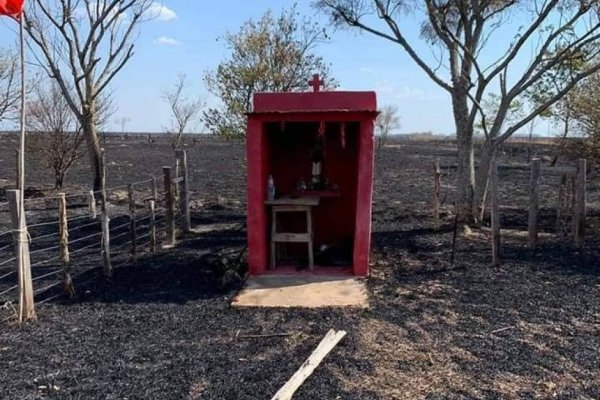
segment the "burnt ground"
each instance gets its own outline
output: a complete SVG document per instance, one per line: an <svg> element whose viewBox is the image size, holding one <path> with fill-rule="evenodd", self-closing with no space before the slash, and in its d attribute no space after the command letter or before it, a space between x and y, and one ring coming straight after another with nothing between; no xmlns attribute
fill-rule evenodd
<svg viewBox="0 0 600 400"><path fill-rule="evenodd" d="M454 223L452 213L453 151L451 143L415 142L395 143L377 153L373 222L372 273L368 281L371 304L370 309L278 310L237 310L228 305L244 271L242 260L245 242L244 181L244 150L240 144L206 140L201 143L188 142L196 226L214 225L213 231L188 237L173 251L142 255L136 263L120 262L111 281L100 277L93 268L76 279L77 297L72 301L40 293L50 300L38 306L38 321L20 327L4 323L0 328L0 379L3 399L127 399L268 399L292 375L330 328L348 330L348 334L297 392L296 399L528 398L600 399L600 280L599 251L600 183L593 173L588 191L591 218L584 250L578 253L567 240L553 234L557 177L542 178L541 243L535 252L526 248L526 237L518 233L527 227L527 169L515 168L501 170L503 227L510 229L505 234L502 267L491 268L487 228L458 236L455 264L450 264ZM144 179L172 160L165 140L148 144L143 137L108 142L109 187ZM434 232L430 216L431 164L435 156L442 159L445 200L442 227ZM9 138L0 137L0 178L10 179L14 162ZM32 159L29 182L33 188L50 187L48 171ZM71 173L72 192L84 187L89 179L83 164ZM291 331L289 337L242 339L242 335ZM525 155L509 146L503 162L523 163ZM89 256L88 265L100 263L97 257ZM552 149L539 148L540 155Z"/></svg>

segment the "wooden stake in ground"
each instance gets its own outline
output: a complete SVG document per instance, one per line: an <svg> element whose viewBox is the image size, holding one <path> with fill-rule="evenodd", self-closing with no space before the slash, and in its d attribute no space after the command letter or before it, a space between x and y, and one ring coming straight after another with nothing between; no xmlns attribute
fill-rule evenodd
<svg viewBox="0 0 600 400"><path fill-rule="evenodd" d="M491 194L490 208L491 218L492 242L492 257L494 266L498 266L500 263L500 254L501 236L500 225L499 202L499 188L498 169L497 162L493 159L491 166L490 178Z"/></svg>
<svg viewBox="0 0 600 400"><path fill-rule="evenodd" d="M313 372L321 362L346 334L346 331L338 331L330 330L322 340L317 347L300 368L280 390L273 396L271 400L291 400L293 395L302 384Z"/></svg>
<svg viewBox="0 0 600 400"><path fill-rule="evenodd" d="M20 202L22 198L19 190L7 190L6 195L9 203L12 226L14 230L15 254L18 272L19 298L19 310L18 314L19 322L23 322L32 319L36 318L34 301L30 262L29 245L25 215L20 215L24 208Z"/></svg>
<svg viewBox="0 0 600 400"><path fill-rule="evenodd" d="M574 240L576 248L580 249L583 248L585 228L586 204L586 159L583 158L578 160L577 174L575 184L575 191L573 223Z"/></svg>
<svg viewBox="0 0 600 400"><path fill-rule="evenodd" d="M174 198L171 168L170 166L164 166L163 168L164 182L165 200L166 228L166 238L165 243L167 246L171 246L175 244L175 231L174 208Z"/></svg>
<svg viewBox="0 0 600 400"><path fill-rule="evenodd" d="M59 237L59 245L61 261L63 266L63 271L64 281L63 285L64 293L70 298L74 298L75 292L69 268L70 257L68 243L68 225L67 210L66 197L64 193L59 193L58 198Z"/></svg>
<svg viewBox="0 0 600 400"><path fill-rule="evenodd" d="M95 196L93 190L90 190L88 196L88 211L91 219L95 220L96 218L97 220L96 201Z"/></svg>
<svg viewBox="0 0 600 400"><path fill-rule="evenodd" d="M189 204L189 176L187 164L187 152L184 150L176 150L179 168L182 180L179 186L180 193L179 194L179 206L181 222L181 227L183 232L189 232L191 229L191 220Z"/></svg>
<svg viewBox="0 0 600 400"><path fill-rule="evenodd" d="M129 205L130 227L131 247L130 251L131 261L134 262L136 261L137 245L137 232L136 219L135 204L134 187L132 184L128 184L128 195Z"/></svg>
<svg viewBox="0 0 600 400"><path fill-rule="evenodd" d="M110 220L107 209L106 178L105 154L104 149L101 149L100 165L101 177L101 190L100 194L101 200L101 218L102 240L102 251L103 271L105 276L108 277L112 276L112 270L110 248Z"/></svg>
<svg viewBox="0 0 600 400"><path fill-rule="evenodd" d="M155 201L153 200L149 200L148 203L149 218L150 242L150 248L153 253L157 252L156 251L156 233L155 210Z"/></svg>
<svg viewBox="0 0 600 400"><path fill-rule="evenodd" d="M433 204L433 209L434 229L439 229L440 219L440 205L441 199L440 201L441 185L441 176L440 161L438 157L434 162L434 181Z"/></svg>
<svg viewBox="0 0 600 400"><path fill-rule="evenodd" d="M176 156L175 159L175 169L173 183L174 189L173 187L174 204L175 208L179 206L179 194L180 192L179 185L181 181L179 178L181 177L180 172L181 174L181 161L179 156L178 151L175 151Z"/></svg>
<svg viewBox="0 0 600 400"><path fill-rule="evenodd" d="M528 244L530 248L536 248L538 241L538 230L537 226L538 220L539 196L538 194L539 188L539 181L541 164L541 160L538 158L533 158L531 165L529 206L528 227Z"/></svg>
<svg viewBox="0 0 600 400"><path fill-rule="evenodd" d="M155 202L158 201L158 190L157 179L154 175L152 178L152 198Z"/></svg>

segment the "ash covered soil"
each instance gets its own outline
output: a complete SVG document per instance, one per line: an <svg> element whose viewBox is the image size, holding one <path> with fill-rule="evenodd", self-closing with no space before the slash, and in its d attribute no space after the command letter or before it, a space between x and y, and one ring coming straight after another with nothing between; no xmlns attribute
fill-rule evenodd
<svg viewBox="0 0 600 400"><path fill-rule="evenodd" d="M15 399L269 399L303 362L330 328L347 330L348 334L296 393L295 399L531 398L600 399L600 233L596 225L600 215L600 182L592 172L588 192L591 212L584 251L573 250L569 240L553 234L558 177L544 176L541 189L541 240L537 250L528 250L523 232L527 225L528 169L514 167L501 170L502 223L504 228L503 265L491 268L488 228L458 234L454 265L450 264L454 226L452 211L455 150L450 142L399 142L378 151L376 160L371 277L367 280L371 307L365 310L347 309L300 310L294 309L235 309L229 305L244 272L243 251L245 244L245 172L243 144L207 139L195 142L188 140L188 155L191 172L194 226L214 226L213 231L187 236L174 251L142 255L135 264L120 264L111 280L92 275L76 281L77 298L73 301L57 298L38 306L38 321L21 326L0 325L0 398ZM113 138L106 144L110 187L145 179L151 174L160 175L161 167L172 163L169 145L163 138L150 143L143 136L124 139ZM444 201L440 230L431 229L432 163L435 157L441 157ZM29 184L37 195L51 195L51 174L34 155L29 159ZM10 186L14 171L13 138L0 135L0 186ZM68 190L84 189L90 177L83 162L70 173ZM502 162L523 163L526 155L509 146ZM293 333L283 338L241 338L247 334L282 333ZM540 156L551 149L538 148Z"/></svg>

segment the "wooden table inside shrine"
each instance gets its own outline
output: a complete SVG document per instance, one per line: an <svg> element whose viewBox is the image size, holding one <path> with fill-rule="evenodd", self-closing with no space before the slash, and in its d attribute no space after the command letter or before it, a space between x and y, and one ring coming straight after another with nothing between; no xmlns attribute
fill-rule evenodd
<svg viewBox="0 0 600 400"><path fill-rule="evenodd" d="M265 204L271 207L272 216L271 233L271 261L270 265L272 270L277 266L276 253L276 243L306 243L308 247L309 270L314 270L314 255L313 242L314 232L313 228L312 207L318 206L320 199L316 196L301 196L297 197L285 196L277 199L265 201ZM286 212L305 212L307 231L302 233L277 232L277 214Z"/></svg>

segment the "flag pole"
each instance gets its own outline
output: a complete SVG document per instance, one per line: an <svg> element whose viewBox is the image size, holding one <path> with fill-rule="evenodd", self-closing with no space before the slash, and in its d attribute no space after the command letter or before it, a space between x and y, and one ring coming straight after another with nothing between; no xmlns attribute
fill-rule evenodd
<svg viewBox="0 0 600 400"><path fill-rule="evenodd" d="M21 94L20 137L20 148L19 171L19 188L21 191L20 203L23 211L24 209L24 193L25 189L24 180L25 172L24 174L25 161L25 135L26 113L26 84L25 51L24 28L25 17L23 12L21 14L19 23L20 31L20 57L21 67L20 65L21 73Z"/></svg>
<svg viewBox="0 0 600 400"><path fill-rule="evenodd" d="M19 215L18 222L19 226L18 239L19 242L17 247L19 255L17 255L19 270L19 321L21 322L35 318L35 311L32 280L30 262L28 236L25 212L24 198L25 184L25 148L26 116L27 112L26 105L26 82L25 51L25 14L21 12L19 20L20 33L21 91L20 140L19 175L18 179L20 192L19 197Z"/></svg>

